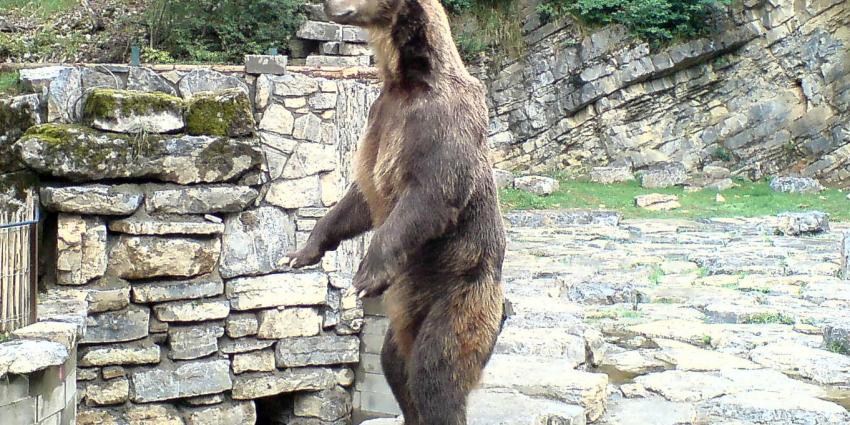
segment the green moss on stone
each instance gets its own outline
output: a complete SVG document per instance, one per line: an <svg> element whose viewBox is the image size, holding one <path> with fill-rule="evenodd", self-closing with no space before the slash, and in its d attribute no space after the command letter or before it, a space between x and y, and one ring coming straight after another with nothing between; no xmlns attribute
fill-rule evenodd
<svg viewBox="0 0 850 425"><path fill-rule="evenodd" d="M87 97L83 112L83 122L91 126L95 119L112 120L124 117L151 115L163 112L173 111L179 113L185 110L185 102L180 98L160 92L146 92L110 89L95 89Z"/></svg>
<svg viewBox="0 0 850 425"><path fill-rule="evenodd" d="M258 150L254 149L250 143L232 141L228 139L222 138L214 141L199 154L195 164L200 169L206 169L215 170L222 175L229 174L232 170L234 163L233 159L243 156L250 157L254 165L260 164L260 156Z"/></svg>
<svg viewBox="0 0 850 425"><path fill-rule="evenodd" d="M236 88L219 93L202 94L193 98L188 107L186 119L187 125L187 131L190 135L235 136L244 136L251 133L254 123L250 102L246 94Z"/></svg>

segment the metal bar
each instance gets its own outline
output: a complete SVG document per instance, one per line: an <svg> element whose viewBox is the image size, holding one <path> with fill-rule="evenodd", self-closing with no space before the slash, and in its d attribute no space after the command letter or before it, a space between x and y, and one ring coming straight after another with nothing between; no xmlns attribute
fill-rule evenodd
<svg viewBox="0 0 850 425"><path fill-rule="evenodd" d="M31 324L36 323L37 319L38 264L38 220L35 223L30 225L30 265L29 269L30 279L30 300L29 323ZM36 206L36 218L38 214L38 209Z"/></svg>

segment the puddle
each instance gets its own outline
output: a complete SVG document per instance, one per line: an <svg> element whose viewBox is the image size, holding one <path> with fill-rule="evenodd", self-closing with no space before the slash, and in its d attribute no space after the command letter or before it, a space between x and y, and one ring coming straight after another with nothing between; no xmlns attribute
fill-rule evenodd
<svg viewBox="0 0 850 425"><path fill-rule="evenodd" d="M612 366L604 365L590 369L591 372L604 373L609 377L609 384L621 385L624 384L632 383L635 378L641 375L637 373L630 373L619 370Z"/></svg>

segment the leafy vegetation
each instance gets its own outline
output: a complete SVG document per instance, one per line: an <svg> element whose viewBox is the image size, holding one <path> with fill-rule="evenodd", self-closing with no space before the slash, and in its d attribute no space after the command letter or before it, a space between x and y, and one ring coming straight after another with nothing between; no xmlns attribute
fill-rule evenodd
<svg viewBox="0 0 850 425"><path fill-rule="evenodd" d="M240 62L244 54L263 52L272 47L285 47L305 17L299 9L304 0L154 0L147 9L144 17L149 36L149 44L146 53L148 59L185 59L198 62ZM170 53L167 58L163 55L163 51Z"/></svg>
<svg viewBox="0 0 850 425"><path fill-rule="evenodd" d="M782 313L757 313L744 318L742 322L748 324L780 324L793 325L795 321L794 317L786 315Z"/></svg>
<svg viewBox="0 0 850 425"><path fill-rule="evenodd" d="M12 71L6 72L4 71L0 71L0 95L14 95L19 93L19 75L18 71Z"/></svg>
<svg viewBox="0 0 850 425"><path fill-rule="evenodd" d="M538 9L545 19L556 19L565 15L571 15L590 25L622 24L634 35L657 46L675 39L695 37L704 34L708 27L712 13L721 4L729 4L732 0L543 0Z"/></svg>
<svg viewBox="0 0 850 425"><path fill-rule="evenodd" d="M751 217L777 214L788 211L818 210L828 213L834 221L850 221L850 212L846 193L831 188L819 194L796 194L773 192L766 181L754 182L738 181L738 187L722 192L727 201L718 204L715 198L717 192L709 190L686 192L683 188L649 189L642 188L635 182L605 185L579 180L572 180L562 177L560 190L546 197L512 189L502 189L501 194L502 205L506 209L551 209L555 208L610 209L619 211L627 218L698 218L721 217ZM650 211L634 206L634 197L651 193L677 194L682 208L670 211Z"/></svg>
<svg viewBox="0 0 850 425"><path fill-rule="evenodd" d="M516 57L524 51L525 45L522 35L521 20L517 19L518 12L518 2L511 0L442 0L450 14L453 36L460 52L464 59L471 62L479 59L482 54L486 53L496 56Z"/></svg>
<svg viewBox="0 0 850 425"><path fill-rule="evenodd" d="M46 17L67 10L80 2L77 0L0 0L0 10L13 10L18 11L23 14L31 15L41 17Z"/></svg>
<svg viewBox="0 0 850 425"><path fill-rule="evenodd" d="M841 354L850 355L850 346L840 341L834 340L826 344L826 349L831 352Z"/></svg>

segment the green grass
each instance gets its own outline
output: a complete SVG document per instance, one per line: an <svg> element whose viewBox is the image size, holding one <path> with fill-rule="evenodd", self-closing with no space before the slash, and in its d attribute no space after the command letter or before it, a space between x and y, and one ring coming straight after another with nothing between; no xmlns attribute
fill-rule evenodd
<svg viewBox="0 0 850 425"><path fill-rule="evenodd" d="M837 221L850 221L850 202L846 198L846 194L834 189L828 189L819 194L793 194L772 192L767 182L738 182L739 187L721 192L727 201L719 204L715 199L717 191L707 190L686 193L683 188L650 189L641 188L637 182L614 184L601 184L578 180L560 179L560 190L546 197L512 189L503 189L500 194L503 207L507 210L574 208L581 209L611 209L621 212L625 218L684 218L688 219L718 217L752 217L768 215L789 211L819 210L830 214L831 219ZM682 207L671 211L650 211L634 206L634 197L651 193L676 194Z"/></svg>
<svg viewBox="0 0 850 425"><path fill-rule="evenodd" d="M780 324L793 325L795 321L794 317L789 316L782 313L759 313L748 316L742 320L742 323L747 324Z"/></svg>
<svg viewBox="0 0 850 425"><path fill-rule="evenodd" d="M0 10L15 11L21 14L33 14L38 17L44 18L69 9L80 3L78 0L0 0Z"/></svg>
<svg viewBox="0 0 850 425"><path fill-rule="evenodd" d="M17 94L19 91L19 75L18 71L0 71L0 95L8 94L11 95Z"/></svg>

